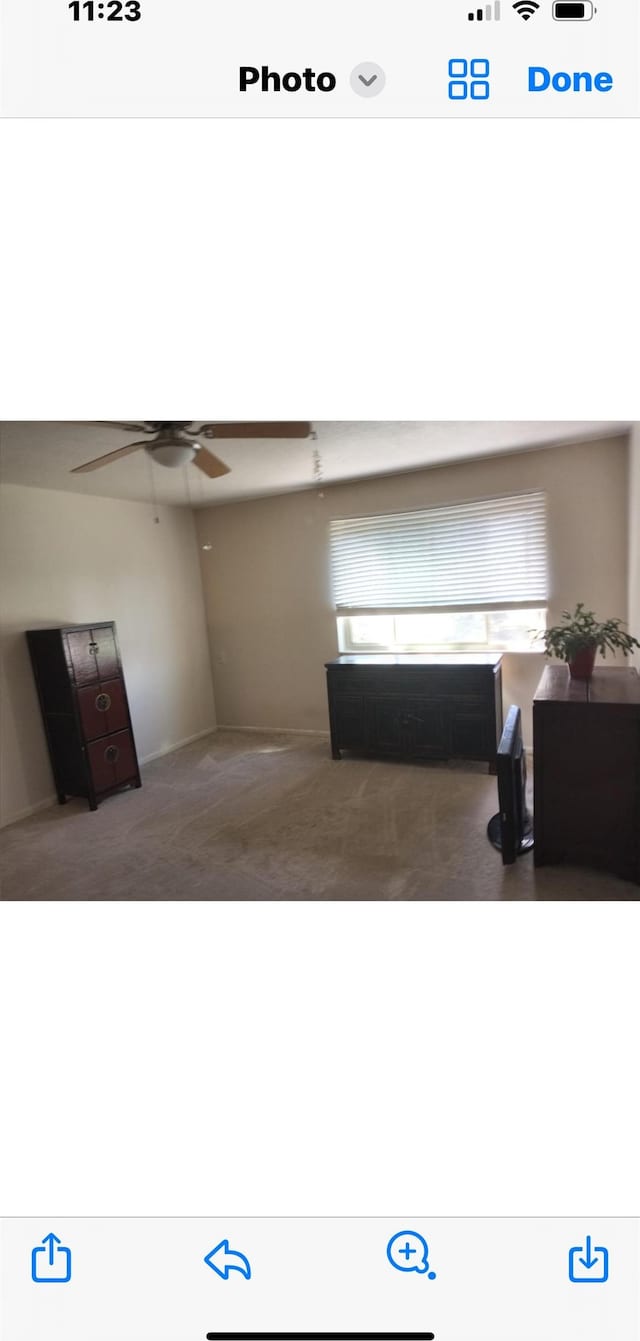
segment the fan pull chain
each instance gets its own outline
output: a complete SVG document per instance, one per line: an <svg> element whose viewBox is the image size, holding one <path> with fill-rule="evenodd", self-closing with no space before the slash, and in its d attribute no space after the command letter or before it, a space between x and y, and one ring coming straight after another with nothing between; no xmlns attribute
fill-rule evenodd
<svg viewBox="0 0 640 1341"><path fill-rule="evenodd" d="M198 486L197 486L200 502L201 504L205 502L205 481L203 472L198 471ZM201 549L206 552L210 552L212 549L211 543L206 542L201 545Z"/></svg>
<svg viewBox="0 0 640 1341"><path fill-rule="evenodd" d="M314 447L312 451L313 471L313 476L315 483L319 486L318 491L318 497L324 499L324 491L322 487L324 476L324 469L320 448ZM317 436L316 432L312 430L310 436L313 441L317 440Z"/></svg>
<svg viewBox="0 0 640 1341"><path fill-rule="evenodd" d="M160 524L160 518L158 514L158 508L154 470L153 462L151 457L145 450L145 455L148 463L149 479L153 511L153 520L155 524Z"/></svg>
<svg viewBox="0 0 640 1341"><path fill-rule="evenodd" d="M193 463L189 462L188 464L182 467L185 484L187 504L193 512L194 504L190 484L190 477L189 466Z"/></svg>

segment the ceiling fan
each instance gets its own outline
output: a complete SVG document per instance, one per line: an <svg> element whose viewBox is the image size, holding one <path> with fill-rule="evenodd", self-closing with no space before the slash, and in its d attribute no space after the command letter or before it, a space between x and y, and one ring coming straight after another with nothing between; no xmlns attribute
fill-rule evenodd
<svg viewBox="0 0 640 1341"><path fill-rule="evenodd" d="M97 421L92 425L145 434L147 439L131 443L73 469L71 473L89 472L142 449L155 461L164 466L172 468L192 463L210 478L216 478L229 473L230 468L199 442L198 438L226 440L252 438L307 438L311 433L311 424L304 422L195 423L191 421L146 421L135 423Z"/></svg>

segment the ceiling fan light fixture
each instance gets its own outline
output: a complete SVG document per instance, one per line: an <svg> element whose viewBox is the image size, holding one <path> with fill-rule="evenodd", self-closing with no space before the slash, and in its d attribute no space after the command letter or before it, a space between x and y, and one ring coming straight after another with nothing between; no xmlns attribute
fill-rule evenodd
<svg viewBox="0 0 640 1341"><path fill-rule="evenodd" d="M197 446L188 443L172 442L164 442L155 444L148 444L147 450L153 459L163 466L172 468L179 467L189 464L195 458Z"/></svg>
<svg viewBox="0 0 640 1341"><path fill-rule="evenodd" d="M139 423L94 421L95 425L144 434L145 440L133 442L72 468L72 474L93 471L144 449L150 459L165 467L176 468L192 464L212 481L230 473L230 467L200 442L198 438L242 439L305 438L315 435L309 422L249 422L203 423L199 425L197 421L143 421Z"/></svg>

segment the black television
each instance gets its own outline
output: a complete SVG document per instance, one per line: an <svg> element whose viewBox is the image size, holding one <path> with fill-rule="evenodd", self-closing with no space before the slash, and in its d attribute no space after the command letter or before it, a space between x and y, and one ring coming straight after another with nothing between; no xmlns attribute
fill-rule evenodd
<svg viewBox="0 0 640 1341"><path fill-rule="evenodd" d="M509 709L497 753L497 771L499 811L489 822L487 832L490 841L502 854L503 864L513 864L518 856L532 849L534 844L533 819L527 808L526 795L527 776L525 751L522 737L521 710L513 704Z"/></svg>

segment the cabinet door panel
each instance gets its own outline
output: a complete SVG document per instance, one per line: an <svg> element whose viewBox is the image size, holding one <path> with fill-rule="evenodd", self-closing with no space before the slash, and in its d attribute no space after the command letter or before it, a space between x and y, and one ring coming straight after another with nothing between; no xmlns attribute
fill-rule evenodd
<svg viewBox="0 0 640 1341"><path fill-rule="evenodd" d="M335 695L333 702L333 713L338 746L347 749L364 749L366 744L365 719L365 698L359 694L340 694Z"/></svg>
<svg viewBox="0 0 640 1341"><path fill-rule="evenodd" d="M370 735L370 748L382 751L397 753L403 752L406 748L404 721L404 700L399 696L377 696L371 700Z"/></svg>
<svg viewBox="0 0 640 1341"><path fill-rule="evenodd" d="M87 747L87 751L93 783L97 792L105 791L136 778L136 770L135 755L131 735L129 730L118 732L111 736L94 741Z"/></svg>
<svg viewBox="0 0 640 1341"><path fill-rule="evenodd" d="M491 741L491 722L486 713L472 712L461 712L453 710L451 724L452 748L454 755L464 758L477 758L490 760L495 752L495 745Z"/></svg>
<svg viewBox="0 0 640 1341"><path fill-rule="evenodd" d="M123 688L123 682L119 679L106 681L78 690L78 700L85 738L91 740L126 728L128 724L126 705Z"/></svg>
<svg viewBox="0 0 640 1341"><path fill-rule="evenodd" d="M117 650L113 628L108 626L104 628L70 631L67 635L67 641L75 678L77 685L93 683L100 679L109 679L119 675L119 668Z"/></svg>
<svg viewBox="0 0 640 1341"><path fill-rule="evenodd" d="M93 641L97 645L96 660L100 679L109 679L119 674L118 656L114 632L111 627L93 629Z"/></svg>
<svg viewBox="0 0 640 1341"><path fill-rule="evenodd" d="M421 698L406 698L404 708L404 716L408 750L414 755L446 757L450 752L450 738L448 716L445 708Z"/></svg>
<svg viewBox="0 0 640 1341"><path fill-rule="evenodd" d="M96 658L97 646L93 638L91 631L87 630L75 631L67 633L67 643L72 664L75 680L78 685L98 682L98 671Z"/></svg>
<svg viewBox="0 0 640 1341"><path fill-rule="evenodd" d="M545 710L545 736L540 753L543 764L540 771L545 791L540 806L544 809L545 827L551 845L574 855L612 851L629 846L629 836L638 851L638 779L640 775L640 725L621 714L597 712L587 706L571 704L571 711L563 711L561 705L552 704Z"/></svg>

